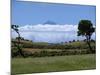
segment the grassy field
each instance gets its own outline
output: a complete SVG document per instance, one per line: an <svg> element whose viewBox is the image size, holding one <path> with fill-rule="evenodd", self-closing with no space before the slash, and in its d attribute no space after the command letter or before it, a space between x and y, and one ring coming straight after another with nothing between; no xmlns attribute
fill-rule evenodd
<svg viewBox="0 0 100 75"><path fill-rule="evenodd" d="M89 54L85 55L77 55L63 56L47 57L31 58L12 58L12 64L11 62L12 67L11 65L12 73L13 75L16 74L20 74L24 73L22 74L29 73L33 73L48 72L67 71L78 70L82 70L95 69L96 67L96 58L95 54Z"/></svg>

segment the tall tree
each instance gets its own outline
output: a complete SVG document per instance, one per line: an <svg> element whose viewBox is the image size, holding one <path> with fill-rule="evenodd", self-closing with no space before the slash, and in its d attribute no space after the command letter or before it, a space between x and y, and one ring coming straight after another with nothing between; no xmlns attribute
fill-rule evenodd
<svg viewBox="0 0 100 75"><path fill-rule="evenodd" d="M92 22L89 20L80 20L79 24L78 25L78 33L77 31L79 37L80 36L85 36L86 37L86 41L88 45L91 52L93 53L94 51L94 49L93 51L90 43L91 43L91 37L94 32L95 32L95 28L93 26Z"/></svg>
<svg viewBox="0 0 100 75"><path fill-rule="evenodd" d="M21 39L18 27L20 26L16 25L11 25L11 27L18 35L18 42L16 46L18 50L18 52L19 52L21 56L25 57L22 51L22 47L21 49L20 44L21 43L20 40Z"/></svg>

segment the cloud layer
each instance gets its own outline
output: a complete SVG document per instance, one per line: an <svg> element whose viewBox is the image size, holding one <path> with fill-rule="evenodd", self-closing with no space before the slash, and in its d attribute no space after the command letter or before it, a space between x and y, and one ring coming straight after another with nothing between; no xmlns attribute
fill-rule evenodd
<svg viewBox="0 0 100 75"><path fill-rule="evenodd" d="M27 39L33 40L35 42L45 42L54 43L58 43L68 41L75 39L75 40L79 39L83 39L85 37L78 37L77 34L77 29L78 25L66 25L68 24L64 25L51 25L47 24L45 25L40 24L36 25L26 25L19 28L21 36ZM17 36L15 32L13 30L12 32L12 37L16 37ZM94 34L93 39L95 36Z"/></svg>
<svg viewBox="0 0 100 75"><path fill-rule="evenodd" d="M76 31L77 29L77 25L53 25L47 24L45 25L40 24L36 25L26 25L19 28L20 31Z"/></svg>

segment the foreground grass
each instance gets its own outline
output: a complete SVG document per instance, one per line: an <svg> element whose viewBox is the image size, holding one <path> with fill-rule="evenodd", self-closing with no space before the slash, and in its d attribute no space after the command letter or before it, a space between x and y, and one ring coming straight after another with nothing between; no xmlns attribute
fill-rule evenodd
<svg viewBox="0 0 100 75"><path fill-rule="evenodd" d="M96 59L95 54L89 54L87 55L78 55L62 56L48 57L32 58L13 58L12 61L11 65L12 63L11 69L12 67L12 74L20 74L24 73L22 74L29 73L34 73L47 72L62 71L67 71L78 70L82 70L95 69L96 67Z"/></svg>

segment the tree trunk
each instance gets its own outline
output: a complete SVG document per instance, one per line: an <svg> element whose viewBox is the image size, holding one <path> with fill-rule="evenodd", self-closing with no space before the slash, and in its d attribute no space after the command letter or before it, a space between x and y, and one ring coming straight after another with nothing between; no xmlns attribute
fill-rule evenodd
<svg viewBox="0 0 100 75"><path fill-rule="evenodd" d="M87 42L88 45L91 53L95 53L94 52L91 46L90 41L90 36L86 36Z"/></svg>
<svg viewBox="0 0 100 75"><path fill-rule="evenodd" d="M88 47L89 45L90 52L94 53L93 52L93 51L89 41L87 41Z"/></svg>
<svg viewBox="0 0 100 75"><path fill-rule="evenodd" d="M23 53L21 48L20 47L20 36L19 32L17 32L18 34L18 44L17 49L18 47L18 52L19 52L21 56L25 57L25 55Z"/></svg>

